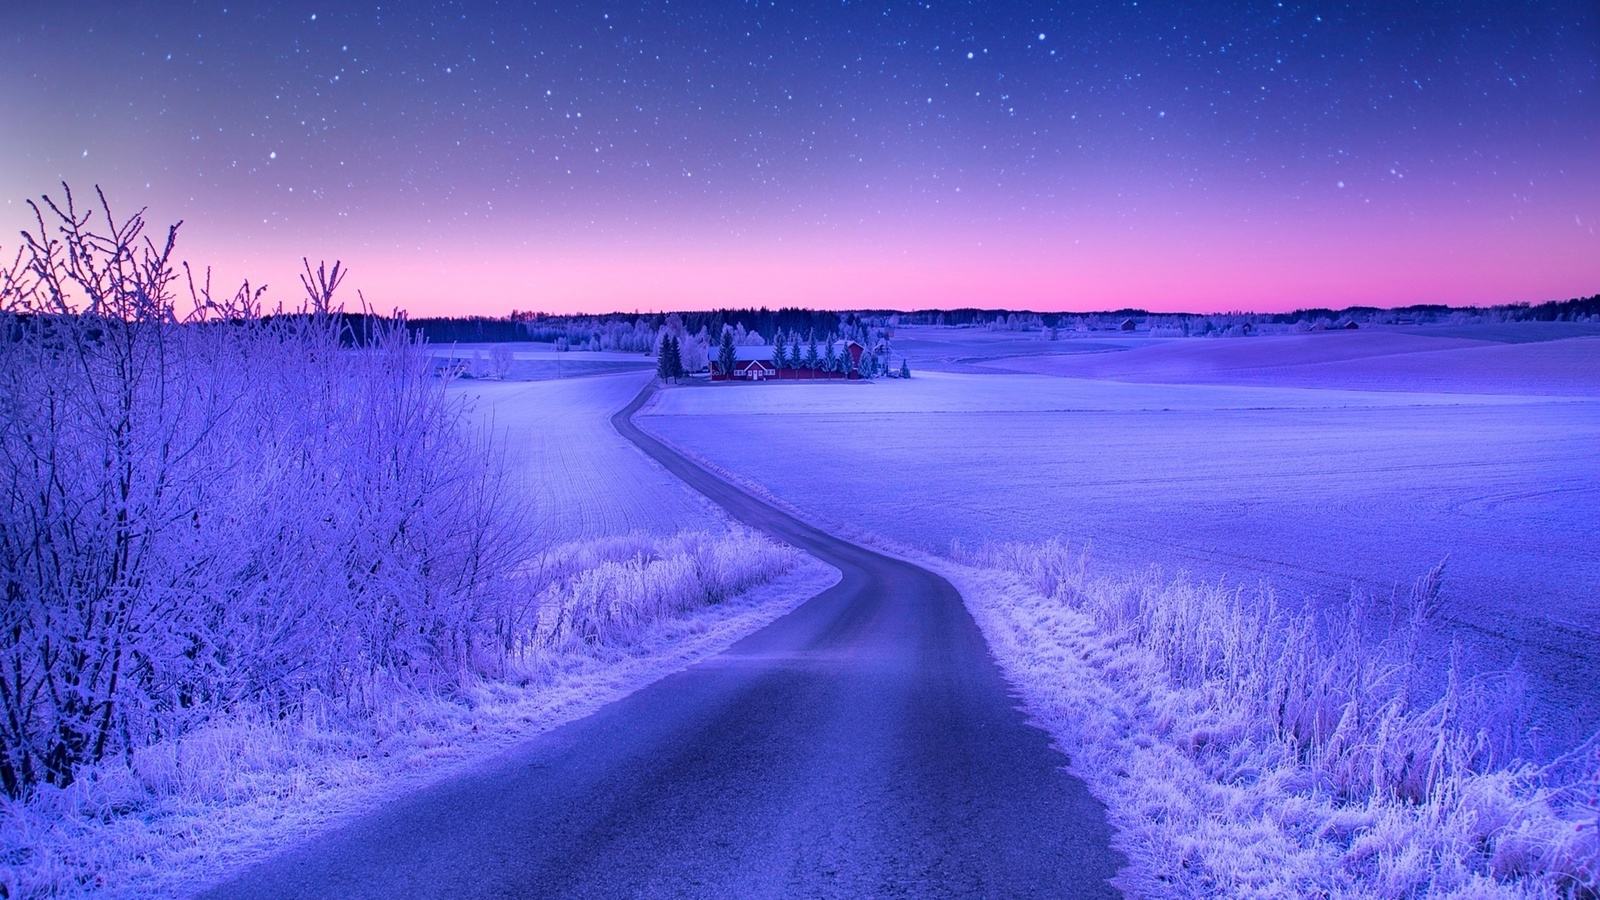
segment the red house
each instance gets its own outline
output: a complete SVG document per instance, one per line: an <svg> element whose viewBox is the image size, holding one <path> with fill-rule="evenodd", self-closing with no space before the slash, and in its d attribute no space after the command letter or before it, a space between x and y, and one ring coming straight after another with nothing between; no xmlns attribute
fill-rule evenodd
<svg viewBox="0 0 1600 900"><path fill-rule="evenodd" d="M735 364L732 373L724 373L718 356L713 352L709 365L712 381L740 380L761 381L774 377L777 373L772 364L772 348L765 346L737 346L735 350Z"/></svg>
<svg viewBox="0 0 1600 900"><path fill-rule="evenodd" d="M848 372L826 371L795 366L786 366L780 370L773 365L774 347L764 345L735 347L735 363L731 373L725 373L714 351L709 363L711 381L745 380L760 381L771 379L795 380L860 379L859 366L865 348L855 341L841 340L834 342L833 347L836 358L848 357L850 363Z"/></svg>

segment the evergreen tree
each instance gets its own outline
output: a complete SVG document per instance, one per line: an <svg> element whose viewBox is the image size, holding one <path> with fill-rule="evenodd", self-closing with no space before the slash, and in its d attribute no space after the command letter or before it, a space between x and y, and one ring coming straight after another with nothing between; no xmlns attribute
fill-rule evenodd
<svg viewBox="0 0 1600 900"><path fill-rule="evenodd" d="M805 352L805 367L810 370L814 371L818 369L820 365L819 347L814 332L812 332Z"/></svg>
<svg viewBox="0 0 1600 900"><path fill-rule="evenodd" d="M675 381L684 374L678 341L670 332L663 337L658 358L658 374L662 379Z"/></svg>
<svg viewBox="0 0 1600 900"><path fill-rule="evenodd" d="M774 369L781 373L782 370L789 367L789 359L785 349L785 345L781 334L775 336L775 340L772 351L772 358Z"/></svg>
<svg viewBox="0 0 1600 900"><path fill-rule="evenodd" d="M792 337L788 355L790 366L796 369L800 368L803 362L803 351L797 334Z"/></svg>
<svg viewBox="0 0 1600 900"><path fill-rule="evenodd" d="M663 334L658 345L658 356L657 375L664 382L671 379L671 366L669 360L669 348L673 339L670 334Z"/></svg>
<svg viewBox="0 0 1600 900"><path fill-rule="evenodd" d="M908 379L912 376L909 369L908 361L903 358L902 361L902 365L900 369L900 377Z"/></svg>
<svg viewBox="0 0 1600 900"><path fill-rule="evenodd" d="M718 361L725 377L731 379L733 375L737 361L737 353L735 347L733 329L725 327L722 333L722 338L718 352Z"/></svg>
<svg viewBox="0 0 1600 900"><path fill-rule="evenodd" d="M826 343L823 370L830 375L838 371L838 356L835 350L834 341L830 339Z"/></svg>

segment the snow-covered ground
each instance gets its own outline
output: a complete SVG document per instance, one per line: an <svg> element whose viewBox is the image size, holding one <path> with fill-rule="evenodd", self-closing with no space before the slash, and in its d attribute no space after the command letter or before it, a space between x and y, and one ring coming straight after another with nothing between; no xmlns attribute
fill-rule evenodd
<svg viewBox="0 0 1600 900"><path fill-rule="evenodd" d="M180 896L198 889L244 864L433 780L454 774L724 648L837 581L837 570L730 524L713 506L617 436L608 419L640 390L647 376L624 374L528 383L463 380L448 388L472 402L473 414L502 446L512 489L529 492L534 533L525 607L501 631L524 645L503 668L469 681L452 698L397 687L369 710L354 715L336 698L309 698L293 721L224 718L91 769L65 790L44 786L28 804L0 799L0 896Z"/></svg>
<svg viewBox="0 0 1600 900"><path fill-rule="evenodd" d="M1140 382L1238 384L1387 391L1432 391L1480 394L1522 394L1600 397L1600 334L1583 325L1566 325L1566 338L1527 340L1564 333L1547 327L1564 323L1528 323L1454 328L1439 334L1423 329L1345 331L1238 339L1156 341L1122 352L1075 353L986 359L983 364L992 368L1072 377Z"/></svg>
<svg viewBox="0 0 1600 900"><path fill-rule="evenodd" d="M1152 566L1250 586L1265 578L1286 598L1339 609L1352 587L1386 597L1446 559L1442 620L1491 669L1521 664L1553 745L1567 743L1600 727L1600 684L1592 676L1600 646L1600 545L1593 539L1600 516L1600 388L1573 396L1532 396L1538 384L1561 384L1565 394L1594 380L1593 337L1523 343L1359 333L1144 342L1132 351L1029 357L1029 367L1051 372L1092 363L1108 370L1102 378L936 372L870 384L709 386L663 391L637 421L681 447L753 482L816 518L927 551L947 554L952 544L1062 539L1089 546L1098 571L1133 572ZM1428 354L1432 380L1456 370L1448 391L1355 390L1277 385L1257 373L1342 365L1345 385L1364 370L1378 386L1405 356L1387 351L1433 341L1448 349ZM1481 393L1486 373L1530 393ZM1244 370L1248 384L1212 383ZM1109 380L1138 370L1142 380Z"/></svg>
<svg viewBox="0 0 1600 900"><path fill-rule="evenodd" d="M559 379L655 370L655 357L639 353L614 351L557 350L553 344L536 342L502 342L498 343L458 343L429 345L429 353L441 363L448 361L460 368L467 376L502 378L520 381Z"/></svg>
<svg viewBox="0 0 1600 900"><path fill-rule="evenodd" d="M609 423L609 415L625 406L654 375L631 373L580 378L527 382L462 379L450 387L467 398L476 419L487 426L503 445L514 480L530 498L539 541L552 544L625 534L634 531L667 534L684 529L720 528L725 520L708 501L665 472L617 434Z"/></svg>
<svg viewBox="0 0 1600 900"><path fill-rule="evenodd" d="M483 681L451 699L398 693L378 716L355 720L340 715L333 701L290 722L228 721L137 754L133 766L108 765L63 792L47 788L30 806L0 801L0 897L179 897L200 891L238 869L427 784L489 764L533 736L559 726L720 651L837 582L838 571L802 555L790 572L719 604L662 620L630 644L547 655L518 681Z"/></svg>

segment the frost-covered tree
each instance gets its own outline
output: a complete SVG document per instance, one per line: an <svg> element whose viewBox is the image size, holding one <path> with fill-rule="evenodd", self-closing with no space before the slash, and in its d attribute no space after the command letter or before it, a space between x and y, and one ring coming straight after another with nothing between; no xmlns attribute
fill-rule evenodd
<svg viewBox="0 0 1600 900"><path fill-rule="evenodd" d="M825 353L823 363L823 370L831 375L839 371L839 357L835 349L835 341L830 339L825 342Z"/></svg>
<svg viewBox="0 0 1600 900"><path fill-rule="evenodd" d="M678 346L680 369L679 376L692 372L701 372L707 370L709 366L711 347L711 339L706 328L702 328L697 333L681 335L678 339Z"/></svg>
<svg viewBox="0 0 1600 900"><path fill-rule="evenodd" d="M780 372L790 366L790 359L786 349L786 346L781 334L776 336L772 349L772 362L774 369Z"/></svg>
<svg viewBox="0 0 1600 900"><path fill-rule="evenodd" d="M488 371L489 377L502 380L510 376L514 358L511 348L505 343L494 343L488 351Z"/></svg>
<svg viewBox="0 0 1600 900"><path fill-rule="evenodd" d="M245 285L232 296L213 297L208 280L175 263L176 225L158 242L145 240L142 216L117 220L102 195L94 215L77 207L69 190L60 205L45 197L16 262L0 278L0 586L0 788L22 797L40 783L68 785L85 766L185 732L210 717L246 709L269 717L288 715L311 692L363 709L388 685L438 683L460 675L492 640L493 611L516 569L519 537L484 447L471 437L431 358L403 321L352 326L332 300L344 270L306 264L302 312L260 317L260 292ZM192 312L180 313L176 295L186 281Z"/></svg>
<svg viewBox="0 0 1600 900"><path fill-rule="evenodd" d="M911 376L908 361L903 357L899 377L909 379Z"/></svg>
<svg viewBox="0 0 1600 900"><path fill-rule="evenodd" d="M819 347L814 332L810 334L808 343L805 349L804 365L808 370L816 371L820 366L820 362Z"/></svg>

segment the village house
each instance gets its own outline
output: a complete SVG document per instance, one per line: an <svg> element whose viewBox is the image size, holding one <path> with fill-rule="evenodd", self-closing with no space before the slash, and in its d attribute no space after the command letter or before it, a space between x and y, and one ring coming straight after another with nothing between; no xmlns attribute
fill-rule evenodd
<svg viewBox="0 0 1600 900"><path fill-rule="evenodd" d="M731 374L723 372L721 362L714 348L709 364L711 381L742 380L746 381L791 380L860 379L859 368L865 348L854 340L840 340L833 343L834 358L849 357L848 372L813 369L791 363L780 369L774 365L774 347L765 345L734 347L735 361Z"/></svg>
<svg viewBox="0 0 1600 900"><path fill-rule="evenodd" d="M730 377L735 380L761 381L775 377L776 371L772 364L772 348L764 345L735 347L735 364ZM709 362L711 381L729 381L730 373L723 372L721 363L714 351Z"/></svg>

